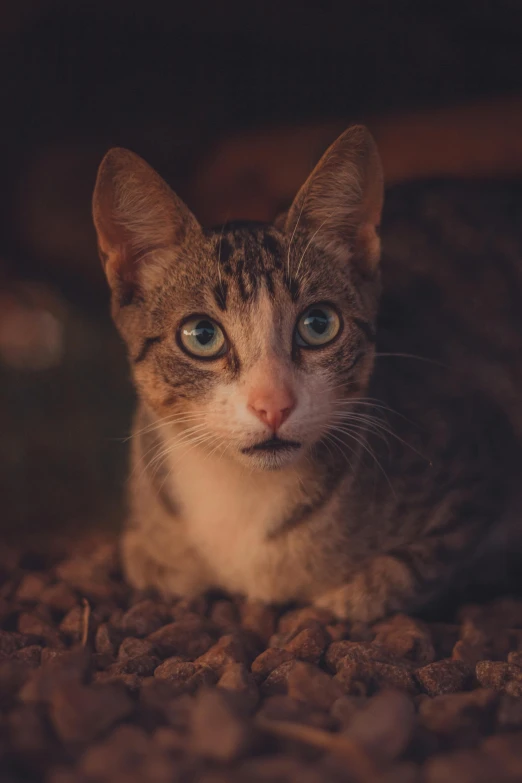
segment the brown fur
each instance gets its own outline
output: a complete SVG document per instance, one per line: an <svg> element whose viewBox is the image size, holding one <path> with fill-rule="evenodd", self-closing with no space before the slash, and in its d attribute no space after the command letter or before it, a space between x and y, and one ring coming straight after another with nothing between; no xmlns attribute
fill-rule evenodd
<svg viewBox="0 0 522 783"><path fill-rule="evenodd" d="M413 608L435 594L499 532L512 509L521 472L522 403L522 325L519 314L522 290L520 193L516 186L496 192L470 185L458 187L459 232L454 232L444 184L400 191L388 203L383 224L384 256L380 267L378 229L382 200L382 176L375 144L364 128L351 128L329 149L296 197L291 209L272 226L256 224L205 230L145 162L125 150L111 150L102 163L94 196L94 218L113 296L113 317L127 344L140 401L133 442L130 522L122 544L128 577L137 587L155 587L166 593L192 593L216 586L267 601L310 600L352 619L370 621L390 611ZM269 436L264 425L247 411L248 393L260 381L274 388L290 388L298 404L277 435L301 445L297 451L268 454L248 450ZM180 325L194 313L215 320L226 334L228 351L211 362L184 353L179 340ZM335 307L343 325L337 337L319 349L309 350L296 343L295 324L307 307L322 302ZM489 219L491 230L467 218L474 204ZM413 222L403 221L405 206L417 216ZM492 242L500 230L505 242Z"/></svg>

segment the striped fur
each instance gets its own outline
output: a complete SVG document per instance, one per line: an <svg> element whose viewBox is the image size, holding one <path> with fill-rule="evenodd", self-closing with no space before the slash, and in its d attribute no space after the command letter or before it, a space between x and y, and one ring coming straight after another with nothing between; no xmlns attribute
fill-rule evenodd
<svg viewBox="0 0 522 783"><path fill-rule="evenodd" d="M126 342L140 402L134 427L129 524L122 543L127 576L138 588L154 587L166 594L192 594L215 586L269 602L312 601L352 620L371 621L391 611L413 609L438 593L480 553L517 532L504 521L517 518L516 491L521 478L522 408L522 190L519 186L441 183L406 186L389 195L382 226L383 258L378 264L382 178L374 144L364 129L349 130L325 155L287 213L274 224L232 224L205 231L157 175L130 152L112 151L102 164L94 198L94 213L101 253L113 294L113 317ZM290 387L297 401L279 436L302 445L296 452L272 459L244 454L244 449L263 439L263 426L246 410L250 388L266 383ZM222 326L229 350L215 361L201 361L184 354L176 338L181 322L191 314L207 315ZM296 320L313 303L330 303L340 315L342 327L334 341L318 350L305 350L294 341Z"/></svg>

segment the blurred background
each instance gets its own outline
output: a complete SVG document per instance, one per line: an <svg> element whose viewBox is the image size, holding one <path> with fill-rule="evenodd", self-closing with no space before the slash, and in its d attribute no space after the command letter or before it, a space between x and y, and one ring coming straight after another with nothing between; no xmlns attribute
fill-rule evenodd
<svg viewBox="0 0 522 783"><path fill-rule="evenodd" d="M90 214L90 199L98 162L111 145L129 146L155 166L207 225L234 218L270 219L286 206L328 144L352 121L366 121L381 148L388 185L423 177L520 177L522 173L522 4L517 0L455 0L451 3L387 2L383 0L332 0L319 3L285 0L246 3L239 0L134 3L121 1L4 0L0 17L1 142L0 215L0 532L5 539L37 540L94 528L113 530L121 520L129 430L133 399L123 348L108 318L108 295L97 256Z"/></svg>

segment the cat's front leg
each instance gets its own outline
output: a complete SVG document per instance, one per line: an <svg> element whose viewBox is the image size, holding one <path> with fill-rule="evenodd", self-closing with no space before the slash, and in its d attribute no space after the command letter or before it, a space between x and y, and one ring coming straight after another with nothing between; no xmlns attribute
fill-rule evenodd
<svg viewBox="0 0 522 783"><path fill-rule="evenodd" d="M321 594L314 602L317 606L328 609L340 618L367 623L371 623L393 612L410 611L441 591L446 585L460 556L466 548L468 531L461 530L451 537L428 537L423 541L400 550L375 556L348 580L345 584Z"/></svg>
<svg viewBox="0 0 522 783"><path fill-rule="evenodd" d="M140 590L153 589L167 599L179 596L191 597L205 592L211 585L211 578L205 563L187 546L179 545L175 548L165 549L160 554L150 544L143 530L130 529L122 536L121 547L123 569L126 580L134 587Z"/></svg>
<svg viewBox="0 0 522 783"><path fill-rule="evenodd" d="M339 618L368 623L375 621L391 612L409 608L415 598L415 581L408 569L401 561L392 556L382 555L375 558L348 582L319 596L314 602L319 607L328 609Z"/></svg>

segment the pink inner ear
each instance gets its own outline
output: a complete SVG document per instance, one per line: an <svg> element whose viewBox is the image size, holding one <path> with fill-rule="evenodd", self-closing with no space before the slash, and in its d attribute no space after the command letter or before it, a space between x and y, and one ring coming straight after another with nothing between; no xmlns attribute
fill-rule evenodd
<svg viewBox="0 0 522 783"><path fill-rule="evenodd" d="M189 232L195 237L200 231L199 224L188 209L163 180L146 162L128 150L114 148L108 152L100 165L93 198L93 215L98 237L100 256L109 278L115 273L117 277L131 284L135 282L138 270L147 255L156 250L182 244Z"/></svg>

